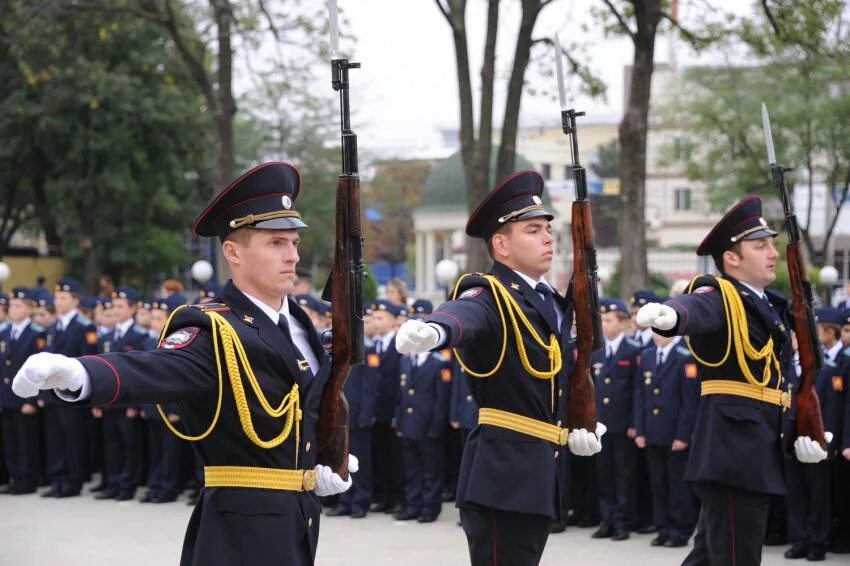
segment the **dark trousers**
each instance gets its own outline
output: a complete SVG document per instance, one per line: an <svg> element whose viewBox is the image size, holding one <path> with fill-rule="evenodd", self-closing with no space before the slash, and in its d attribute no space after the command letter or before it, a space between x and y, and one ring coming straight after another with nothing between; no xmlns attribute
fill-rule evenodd
<svg viewBox="0 0 850 566"><path fill-rule="evenodd" d="M536 515L506 511L477 506L460 508L460 515L463 528L467 538L471 562L471 566L536 566L540 561L550 530L551 518L543 515Z"/></svg>
<svg viewBox="0 0 850 566"><path fill-rule="evenodd" d="M708 566L708 552L705 534L705 522L703 509L700 507L694 535L693 547L680 566Z"/></svg>
<svg viewBox="0 0 850 566"><path fill-rule="evenodd" d="M608 522L618 531L629 531L632 527L634 519L636 446L633 439L629 438L626 434L608 434L602 446L602 450L597 456L599 507L602 520Z"/></svg>
<svg viewBox="0 0 850 566"><path fill-rule="evenodd" d="M419 515L435 517L439 515L442 504L442 491L444 483L444 439L440 437L417 440L402 438L403 457L405 472L405 510Z"/></svg>
<svg viewBox="0 0 850 566"><path fill-rule="evenodd" d="M582 457L568 453L569 465L569 480L568 485L570 509L577 518L596 523L599 519L599 500L597 482L597 456Z"/></svg>
<svg viewBox="0 0 850 566"><path fill-rule="evenodd" d="M673 540L688 540L693 532L697 518L697 505L692 489L683 479L689 453L689 450L673 452L669 446L647 446L645 450L652 495L653 522L658 529L660 535Z"/></svg>
<svg viewBox="0 0 850 566"><path fill-rule="evenodd" d="M359 469L357 473L351 475L352 481L352 487L339 495L339 504L352 512L367 511L372 499L372 484L373 480L372 467L372 428L352 428L350 432L350 453L358 457Z"/></svg>
<svg viewBox="0 0 850 566"><path fill-rule="evenodd" d="M826 461L812 464L803 464L787 457L786 462L786 474L788 521L788 539L795 544L804 544L810 551L825 552L829 550L830 523L831 516L830 505L830 462Z"/></svg>
<svg viewBox="0 0 850 566"><path fill-rule="evenodd" d="M179 492L178 486L182 453L182 441L168 429L159 417L155 419L146 419L148 446L148 486L152 493L164 497L176 496Z"/></svg>
<svg viewBox="0 0 850 566"><path fill-rule="evenodd" d="M654 498L651 487L651 482L649 474L648 456L645 449L635 449L636 458L635 471L636 476L635 487L635 513L633 528L645 527L654 524Z"/></svg>
<svg viewBox="0 0 850 566"><path fill-rule="evenodd" d="M68 406L46 406L45 412L46 458L47 474L53 490L64 493L76 494L80 492L82 485L88 474L89 449L87 443L87 430L89 418L89 410Z"/></svg>
<svg viewBox="0 0 850 566"><path fill-rule="evenodd" d="M831 463L831 473L832 477L831 488L833 523L832 537L833 543L833 551L838 550L845 552L850 548L850 480L850 461L844 459L840 453Z"/></svg>
<svg viewBox="0 0 850 566"><path fill-rule="evenodd" d="M3 456L12 485L22 489L33 489L37 486L39 459L39 423L37 414L27 415L22 414L19 408L5 409L0 414L2 421Z"/></svg>
<svg viewBox="0 0 850 566"><path fill-rule="evenodd" d="M705 482L697 482L692 486L702 505L705 533L704 544L709 566L757 566L761 564L761 556L767 519L769 500L768 495ZM692 554L698 554L696 546ZM703 539L695 539L695 544Z"/></svg>
<svg viewBox="0 0 850 566"><path fill-rule="evenodd" d="M125 414L125 408L103 411L104 466L106 481L106 486L110 489L124 491L134 491L141 482L143 471L143 460L144 456L143 441L144 424L141 417L127 418Z"/></svg>
<svg viewBox="0 0 850 566"><path fill-rule="evenodd" d="M466 438L461 438L461 430L452 428L447 422L445 429L445 441L444 446L445 458L444 491L454 497L456 491L462 453L462 444Z"/></svg>
<svg viewBox="0 0 850 566"><path fill-rule="evenodd" d="M378 423L373 424L372 431L373 485L373 499L377 502L383 503L389 507L402 504L404 500L404 474L400 440L389 423Z"/></svg>

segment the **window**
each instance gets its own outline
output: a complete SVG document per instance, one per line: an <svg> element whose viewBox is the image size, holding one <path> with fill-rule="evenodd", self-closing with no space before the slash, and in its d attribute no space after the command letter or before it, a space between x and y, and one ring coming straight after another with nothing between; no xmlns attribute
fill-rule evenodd
<svg viewBox="0 0 850 566"><path fill-rule="evenodd" d="M574 178L573 168L571 165L568 165L564 166L564 179L567 180L573 180Z"/></svg>
<svg viewBox="0 0 850 566"><path fill-rule="evenodd" d="M545 180L551 180L551 164L547 163L542 163L541 166L542 171L542 175Z"/></svg>
<svg viewBox="0 0 850 566"><path fill-rule="evenodd" d="M690 188L678 188L674 190L674 209L678 211L691 210L692 206L692 192Z"/></svg>

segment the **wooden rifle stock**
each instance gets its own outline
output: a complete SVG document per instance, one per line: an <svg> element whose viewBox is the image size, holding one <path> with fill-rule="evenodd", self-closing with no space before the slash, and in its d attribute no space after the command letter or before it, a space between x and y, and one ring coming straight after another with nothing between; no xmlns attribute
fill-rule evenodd
<svg viewBox="0 0 850 566"><path fill-rule="evenodd" d="M332 85L340 94L342 157L342 173L339 177L336 196L335 235L335 249L330 281L332 307L332 355L331 374L322 394L317 429L318 463L328 466L343 479L348 479L349 433L348 405L344 395L344 387L352 365L364 362L364 344L362 294L362 283L364 272L362 253L362 230L360 212L360 183L359 179L356 135L351 131L348 92L348 69L361 66L346 59L333 59L332 64Z"/></svg>
<svg viewBox="0 0 850 566"><path fill-rule="evenodd" d="M798 438L806 435L826 449L824 427L821 408L815 385L818 370L822 367L822 355L817 336L814 316L812 310L812 293L805 266L803 251L799 242L787 246L786 255L792 294L792 315L798 346L799 361L801 367L800 386L795 398L797 403L796 430Z"/></svg>

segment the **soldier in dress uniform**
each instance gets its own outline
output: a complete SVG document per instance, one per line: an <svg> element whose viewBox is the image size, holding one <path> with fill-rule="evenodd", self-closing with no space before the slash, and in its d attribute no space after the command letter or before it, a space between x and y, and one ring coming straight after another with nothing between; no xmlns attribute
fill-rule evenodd
<svg viewBox="0 0 850 566"><path fill-rule="evenodd" d="M47 390L39 394L39 406L44 408L46 445L46 471L52 487L41 496L65 498L79 495L83 484L89 473L89 457L91 418L88 411L67 405ZM71 357L78 357L97 353L97 333L92 321L79 314L78 308L82 292L82 284L76 279L66 277L59 280L56 285L54 299L58 318L47 330L45 351Z"/></svg>
<svg viewBox="0 0 850 566"><path fill-rule="evenodd" d="M39 419L36 396L23 400L12 393L11 384L14 376L28 357L41 351L47 346L44 328L32 322L31 316L35 306L34 293L29 289L22 287L14 287L9 298L9 326L0 331L0 416L2 420L2 434L3 458L10 477L10 484L2 493L21 495L35 492L38 480L40 456Z"/></svg>
<svg viewBox="0 0 850 566"><path fill-rule="evenodd" d="M635 445L635 390L637 386L638 360L642 344L625 335L630 323L630 314L625 302L617 298L600 299L600 309L605 347L595 352L592 357L593 376L596 386L597 418L607 425L607 435L600 454L596 457L599 509L602 522L592 538L610 538L616 541L628 539L635 520L637 449Z"/></svg>
<svg viewBox="0 0 850 566"><path fill-rule="evenodd" d="M372 431L373 489L373 502L369 509L374 512L397 513L403 511L404 495L404 471L402 462L401 443L392 427L392 423L399 398L400 384L400 362L401 356L395 347L395 338L396 318L407 310L400 305L386 300L379 300L370 304L372 323L375 332L374 347L378 362L377 370L379 377L375 403L375 420Z"/></svg>
<svg viewBox="0 0 850 566"><path fill-rule="evenodd" d="M833 525L831 541L831 551L835 553L850 553L850 484L847 480L850 476L850 393L845 393L845 404L840 445L841 449L839 454L832 462L832 495ZM841 353L842 364L846 369L850 364L850 308L846 308L841 313L841 341L844 347ZM845 382L845 392L847 388L847 382Z"/></svg>
<svg viewBox="0 0 850 566"><path fill-rule="evenodd" d="M393 515L396 520L416 520L421 523L434 522L441 511L445 469L445 435L448 418L452 378L451 359L443 353L428 351L400 358L400 401L397 405L394 424L397 436L401 439L405 474L405 495L404 510ZM421 310L413 316L420 320L426 316L424 311L433 311L426 305L420 304Z"/></svg>
<svg viewBox="0 0 850 566"><path fill-rule="evenodd" d="M829 345L838 342L841 322L841 310L823 306L816 310L818 333L824 352L824 365L816 376L815 387L820 402L825 431L837 431L827 448L827 460L812 464L804 464L791 457L786 458L788 537L793 546L785 552L785 557L791 559L806 558L811 561L823 561L830 545L831 511L831 497L830 474L834 458L840 457L841 431L849 366L836 363L836 357L829 354ZM793 403L789 412L790 422L794 423L797 403ZM792 382L799 387L799 379L792 373Z"/></svg>
<svg viewBox="0 0 850 566"><path fill-rule="evenodd" d="M308 318L289 297L298 259L299 230L307 227L294 207L300 188L300 174L292 165L275 161L251 169L219 194L193 224L196 235L220 237L222 253L233 276L220 295L221 302L182 308L173 314L159 350L110 353L73 360L60 356L42 354L31 357L12 383L18 395L30 396L39 389L53 389L65 400L96 405L179 402L185 428L205 466L205 487L188 525L181 562L183 566L250 564L256 566L313 564L318 536L320 507L318 497L343 492L350 484L326 466L316 465L316 426L320 401L331 367ZM356 457L349 458L349 471L356 471Z"/></svg>
<svg viewBox="0 0 850 566"><path fill-rule="evenodd" d="M358 473L353 476L353 485L350 489L339 495L337 505L325 513L329 516L349 516L355 520L365 517L371 504L373 488L372 467L372 428L375 418L375 404L379 379L378 368L381 360L374 349L374 344L367 343L365 347L366 364L359 364L352 367L344 387L344 393L348 402L350 450L357 455L360 466ZM364 314L364 334L370 335L366 322L370 317L371 309L366 307Z"/></svg>
<svg viewBox="0 0 850 566"><path fill-rule="evenodd" d="M684 477L699 396L698 369L690 351L679 342L679 337L665 337L653 334L653 346L644 350L640 356L639 381L636 393L636 445L646 452L652 497L653 521L659 533L651 542L651 546L678 547L685 546L694 530L697 518L697 503L691 487L685 482Z"/></svg>
<svg viewBox="0 0 850 566"><path fill-rule="evenodd" d="M520 171L492 190L473 213L466 226L467 235L484 239L494 263L489 273L464 275L457 285L455 299L442 304L426 321L410 320L399 329L396 346L402 353L409 354L454 347L471 395L479 407L478 424L467 438L456 497L473 565L501 563L527 565L538 564L553 521L560 522L560 491L566 488L561 466L556 465L566 444L576 453L587 455L600 451L598 435L604 433L604 424L594 431L564 429L566 404L558 401L568 392L567 378L572 362L570 331L572 320L572 301L556 292L543 276L550 270L553 253L552 214L542 206L543 178L534 171Z"/></svg>
<svg viewBox="0 0 850 566"><path fill-rule="evenodd" d="M706 236L696 253L712 256L722 276L699 276L692 281L688 293L661 304L653 303L641 307L636 320L641 327L652 326L660 335L689 335L688 345L698 365L701 395L685 478L691 483L702 504L706 548L708 563L746 566L760 563L770 495L786 495L781 435L782 411L790 406L785 374L791 366L791 340L778 300L766 287L773 281L779 256L772 239L777 235L762 218L760 198L752 195L736 204ZM806 461L827 457L812 440L803 436L795 442L795 451Z"/></svg>
<svg viewBox="0 0 850 566"><path fill-rule="evenodd" d="M633 293L630 299L630 307L632 326L632 338L640 343L643 349L649 348L654 346L652 328L641 329L635 321L635 317L639 309L646 304L654 302L662 302L658 296L652 291L641 289Z"/></svg>
<svg viewBox="0 0 850 566"><path fill-rule="evenodd" d="M118 501L126 501L134 498L136 489L142 480L144 453L144 423L140 417L140 409L139 405L119 406L112 405L102 408L105 488L94 498L100 500L114 499ZM145 349L149 339L148 331L135 323L135 315L140 297L138 291L131 287L121 286L116 288L113 294L112 307L116 322L113 332L102 335L99 339L99 353L126 352Z"/></svg>

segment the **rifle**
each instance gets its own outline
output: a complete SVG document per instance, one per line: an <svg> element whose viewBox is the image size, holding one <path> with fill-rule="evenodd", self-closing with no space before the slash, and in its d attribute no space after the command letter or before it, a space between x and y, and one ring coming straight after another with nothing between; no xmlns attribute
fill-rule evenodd
<svg viewBox="0 0 850 566"><path fill-rule="evenodd" d="M816 373L822 366L822 355L817 336L813 306L813 298L812 287L807 275L806 262L800 240L800 233L796 216L791 205L785 178L785 172L790 170L776 164L776 158L769 116L766 106L763 102L761 107L765 141L773 184L779 192L782 201L788 238L786 254L792 297L792 318L796 335L801 369L801 383L796 395L797 406L796 429L798 437L807 436L818 443L825 449L824 427L820 404L815 388Z"/></svg>
<svg viewBox="0 0 850 566"><path fill-rule="evenodd" d="M336 233L333 263L329 284L332 307L332 354L331 375L322 395L317 428L318 462L329 466L344 479L348 478L349 432L348 423L348 406L343 390L352 365L364 363L364 340L362 294L362 281L365 273L362 254L363 240L360 213L360 184L358 171L357 138L350 125L349 92L349 69L359 68L360 64L339 56L336 0L329 0L331 41L332 88L339 92L342 170L337 184L335 220Z"/></svg>
<svg viewBox="0 0 850 566"><path fill-rule="evenodd" d="M573 171L576 193L576 198L572 206L573 276L572 286L577 336L577 351L575 364L569 378L569 393L567 413L568 427L573 430L582 428L594 433L596 426L595 390L591 375L591 356L593 351L604 346L599 311L597 263L593 234L592 215L588 198L585 169L580 165L576 121L576 117L583 116L585 112L577 112L573 109L567 109L562 62L562 49L557 33L554 39L556 71L561 109L562 130L570 138Z"/></svg>

